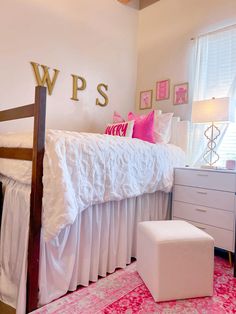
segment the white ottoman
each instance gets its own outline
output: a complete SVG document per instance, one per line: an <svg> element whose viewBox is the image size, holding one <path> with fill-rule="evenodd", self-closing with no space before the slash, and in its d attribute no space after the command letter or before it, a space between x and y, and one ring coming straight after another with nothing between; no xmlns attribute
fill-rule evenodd
<svg viewBox="0 0 236 314"><path fill-rule="evenodd" d="M214 239L203 231L184 221L172 220L174 221L148 221L139 223L138 227L137 244L137 268L138 272L151 293L155 301L164 301L188 298L208 296L212 296L213 292L214 249Z"/></svg>

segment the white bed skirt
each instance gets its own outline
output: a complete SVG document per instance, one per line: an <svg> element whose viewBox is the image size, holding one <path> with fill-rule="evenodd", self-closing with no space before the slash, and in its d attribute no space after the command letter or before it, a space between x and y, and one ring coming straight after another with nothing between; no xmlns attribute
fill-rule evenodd
<svg viewBox="0 0 236 314"><path fill-rule="evenodd" d="M131 257L136 257L136 229L138 221L151 220L160 220L170 218L170 206L169 194L162 192L157 192L150 194L146 194L133 198L90 206L79 215L73 225L67 227L54 239L47 243L41 237L40 270L40 278L39 282L40 292L40 305L46 304L63 295L69 290L74 292L78 285L88 285L90 281L97 281L98 276L104 276L108 273L112 273L118 267L122 268L131 262ZM26 276L29 210L29 198L30 192L29 187L1 178L6 187L4 199L4 207L1 234L0 255L0 297L2 301L16 308L18 314L25 314Z"/></svg>

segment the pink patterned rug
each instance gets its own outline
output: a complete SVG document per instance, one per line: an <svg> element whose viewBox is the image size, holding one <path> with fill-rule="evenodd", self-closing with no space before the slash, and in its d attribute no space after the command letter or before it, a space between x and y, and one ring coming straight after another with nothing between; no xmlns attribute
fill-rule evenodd
<svg viewBox="0 0 236 314"><path fill-rule="evenodd" d="M139 276L136 270L136 263L133 263L125 269L118 270L114 273L105 278L101 279L96 283L92 284L88 287L80 289L56 301L33 312L35 314L92 314L100 313L111 314L139 314L161 313L170 314L175 313L195 314L199 313L204 314L236 313L236 280L233 276L232 268L230 268L228 262L219 257L215 257L214 287L214 297L208 297L174 301L168 302L155 303L150 293Z"/></svg>

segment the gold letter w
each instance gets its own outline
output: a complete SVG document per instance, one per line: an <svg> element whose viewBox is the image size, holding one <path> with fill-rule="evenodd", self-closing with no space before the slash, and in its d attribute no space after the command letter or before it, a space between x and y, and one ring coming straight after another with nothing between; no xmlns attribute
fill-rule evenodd
<svg viewBox="0 0 236 314"><path fill-rule="evenodd" d="M35 63L36 62L31 62L35 75L37 83L40 86L45 86L45 82L47 84L49 96L50 94L51 96L56 80L59 73L59 70L53 69L54 73L52 80L51 80L49 72L49 67L48 67L44 65L40 65L42 67L43 71L43 75L41 78L40 74L39 69L39 64Z"/></svg>

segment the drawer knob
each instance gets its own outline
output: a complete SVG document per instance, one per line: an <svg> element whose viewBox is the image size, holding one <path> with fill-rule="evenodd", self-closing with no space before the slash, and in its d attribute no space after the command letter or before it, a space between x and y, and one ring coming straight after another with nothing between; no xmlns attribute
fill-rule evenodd
<svg viewBox="0 0 236 314"><path fill-rule="evenodd" d="M207 192L197 191L197 193L203 195L207 195Z"/></svg>
<svg viewBox="0 0 236 314"><path fill-rule="evenodd" d="M196 208L196 211L203 212L207 212L207 210L206 209Z"/></svg>

